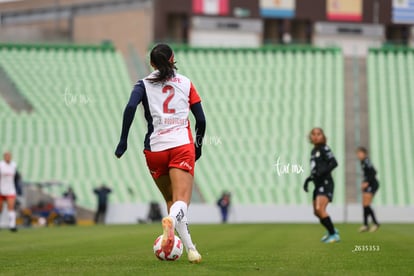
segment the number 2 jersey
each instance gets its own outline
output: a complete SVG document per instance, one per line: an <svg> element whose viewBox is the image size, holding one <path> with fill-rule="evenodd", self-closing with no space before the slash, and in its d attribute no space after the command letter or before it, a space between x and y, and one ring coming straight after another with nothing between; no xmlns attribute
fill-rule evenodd
<svg viewBox="0 0 414 276"><path fill-rule="evenodd" d="M8 196L12 195L16 195L15 180L17 169L16 163L12 162L8 163L3 160L1 161L0 162L0 195Z"/></svg>
<svg viewBox="0 0 414 276"><path fill-rule="evenodd" d="M151 79L157 71L155 71L145 78L137 82L132 93L141 93L143 107L147 124L147 133L145 137L144 145L145 149L152 151L161 151L187 144L193 143L190 125L188 118L191 105L202 102L192 82L186 77L180 74L176 73L174 77L162 84L157 84L151 83L149 79Z"/></svg>

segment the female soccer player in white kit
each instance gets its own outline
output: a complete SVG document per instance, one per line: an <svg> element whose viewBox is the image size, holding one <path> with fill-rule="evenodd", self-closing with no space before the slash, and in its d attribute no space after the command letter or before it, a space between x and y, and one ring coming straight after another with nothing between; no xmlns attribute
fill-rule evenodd
<svg viewBox="0 0 414 276"><path fill-rule="evenodd" d="M0 213L2 212L3 204L5 200L7 205L8 210L9 222L9 227L12 232L17 232L16 223L16 216L15 207L16 195L15 180L17 173L17 167L16 163L11 160L11 152L5 152L3 156L4 160L0 161Z"/></svg>
<svg viewBox="0 0 414 276"><path fill-rule="evenodd" d="M205 116L201 104L201 100L191 81L186 77L177 73L172 49L167 44L157 44L150 53L151 66L156 70L145 78L136 83L124 112L121 137L115 153L119 159L127 149L127 138L135 113L138 104L142 102L148 130L144 142L144 153L149 170L155 182L162 194L166 202L169 215L162 220L163 232L162 248L164 252L171 252L174 242L174 229L177 231L187 251L189 262L194 263L200 263L201 257L193 243L189 232L187 212L191 197L193 182L195 162L201 155L201 148L206 126ZM188 118L190 109L196 119L196 139L194 143Z"/></svg>

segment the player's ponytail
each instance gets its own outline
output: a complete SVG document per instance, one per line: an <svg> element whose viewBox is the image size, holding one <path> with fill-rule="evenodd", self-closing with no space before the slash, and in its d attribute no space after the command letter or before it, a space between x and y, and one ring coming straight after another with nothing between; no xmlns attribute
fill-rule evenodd
<svg viewBox="0 0 414 276"><path fill-rule="evenodd" d="M150 61L152 66L158 70L154 77L148 78L151 83L158 83L162 84L175 76L175 72L176 68L174 58L174 54L172 50L168 45L164 44L157 44L152 50L150 54Z"/></svg>

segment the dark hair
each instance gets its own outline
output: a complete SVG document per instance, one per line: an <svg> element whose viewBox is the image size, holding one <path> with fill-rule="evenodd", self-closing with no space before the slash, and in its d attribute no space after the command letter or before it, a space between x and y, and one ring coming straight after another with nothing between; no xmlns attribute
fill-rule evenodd
<svg viewBox="0 0 414 276"><path fill-rule="evenodd" d="M318 127L313 127L315 128L312 128L308 136L308 138L310 142L311 143L313 144L311 136L313 131L315 130L319 130L322 134L323 138L322 144L320 145L326 145L327 141L327 138L322 128Z"/></svg>
<svg viewBox="0 0 414 276"><path fill-rule="evenodd" d="M368 154L368 150L364 147L361 146L357 148L357 151L363 152L366 156Z"/></svg>
<svg viewBox="0 0 414 276"><path fill-rule="evenodd" d="M171 48L166 44L157 44L151 51L150 55L150 59L151 65L157 69L158 71L154 77L147 79L152 83L159 83L163 84L164 83L171 78L175 76L175 72L176 68L174 58L174 54Z"/></svg>

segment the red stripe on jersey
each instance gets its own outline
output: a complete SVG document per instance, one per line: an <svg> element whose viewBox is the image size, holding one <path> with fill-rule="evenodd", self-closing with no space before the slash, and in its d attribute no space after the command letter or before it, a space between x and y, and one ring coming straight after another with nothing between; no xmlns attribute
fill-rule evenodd
<svg viewBox="0 0 414 276"><path fill-rule="evenodd" d="M189 102L190 106L196 103L201 102L201 99L195 87L191 81L191 84L189 96Z"/></svg>

